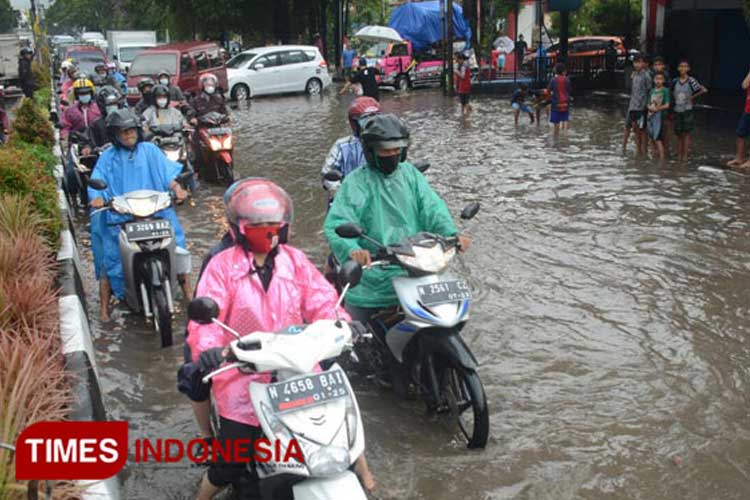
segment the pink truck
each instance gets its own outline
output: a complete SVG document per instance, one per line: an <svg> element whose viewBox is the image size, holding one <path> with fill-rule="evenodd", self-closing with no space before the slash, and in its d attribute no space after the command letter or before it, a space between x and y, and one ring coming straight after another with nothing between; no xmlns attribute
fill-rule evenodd
<svg viewBox="0 0 750 500"><path fill-rule="evenodd" d="M375 57L368 57L368 64L374 65L378 72L378 83L382 86L390 86L400 90L404 90L418 86L439 84L443 71L443 64L439 54L424 53L414 56L411 41L390 43L379 43L369 50L367 56L371 54Z"/></svg>

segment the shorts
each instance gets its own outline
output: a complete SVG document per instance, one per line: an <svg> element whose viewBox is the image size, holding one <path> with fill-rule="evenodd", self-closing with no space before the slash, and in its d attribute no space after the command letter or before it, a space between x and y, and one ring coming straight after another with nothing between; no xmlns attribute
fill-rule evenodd
<svg viewBox="0 0 750 500"><path fill-rule="evenodd" d="M501 71L504 69L505 64L506 60L506 55L502 54L498 56L497 61L498 70Z"/></svg>
<svg viewBox="0 0 750 500"><path fill-rule="evenodd" d="M663 141L664 137L664 124L665 120L662 114L655 113L648 117L648 122L647 127L649 136L652 140L657 141Z"/></svg>
<svg viewBox="0 0 750 500"><path fill-rule="evenodd" d="M688 134L692 132L694 128L693 110L687 110L683 112L674 112L674 130L677 135L683 135Z"/></svg>
<svg viewBox="0 0 750 500"><path fill-rule="evenodd" d="M215 462L211 463L207 473L209 481L215 486L222 487L232 484L236 486L242 481L243 498L260 498L259 480L253 463L244 462L227 462L221 453L217 452ZM225 447L226 440L235 440L239 439L254 441L263 437L263 433L260 428L228 419L219 415L220 426L218 440L220 446ZM251 458L254 450L252 445L245 448ZM232 446L233 454L236 448ZM248 457L240 457L245 459Z"/></svg>
<svg viewBox="0 0 750 500"><path fill-rule="evenodd" d="M740 138L746 138L750 136L750 113L743 113L738 123L736 131L736 135Z"/></svg>
<svg viewBox="0 0 750 500"><path fill-rule="evenodd" d="M646 114L645 110L641 111L635 110L631 110L628 112L625 129L630 129L634 127L643 130L646 126Z"/></svg>
<svg viewBox="0 0 750 500"><path fill-rule="evenodd" d="M462 106L465 106L469 104L470 98L470 94L459 94L459 99Z"/></svg>
<svg viewBox="0 0 750 500"><path fill-rule="evenodd" d="M515 110L519 110L525 113L532 113L532 110L524 103L513 102L511 107Z"/></svg>
<svg viewBox="0 0 750 500"><path fill-rule="evenodd" d="M563 122L569 122L569 110L561 111L552 109L550 113L550 123L555 124Z"/></svg>

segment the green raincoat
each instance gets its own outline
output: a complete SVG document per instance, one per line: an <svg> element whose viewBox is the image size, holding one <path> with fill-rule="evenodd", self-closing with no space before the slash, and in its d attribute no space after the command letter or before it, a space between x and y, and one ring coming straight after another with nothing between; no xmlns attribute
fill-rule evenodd
<svg viewBox="0 0 750 500"><path fill-rule="evenodd" d="M341 238L335 232L336 227L347 222L359 223L367 235L386 245L397 243L419 232L428 232L445 236L455 236L458 232L445 203L431 187L423 175L411 163L404 162L388 177L377 170L365 165L346 176L336 196L324 223L324 231L332 250L339 262L343 263L349 260L350 252L357 249L366 249L374 256L377 250L376 246L362 238L352 239ZM367 308L384 308L398 303L391 281L393 277L406 274L403 270L393 266L385 268L377 267L364 272L361 282L347 293L346 301L355 306Z"/></svg>

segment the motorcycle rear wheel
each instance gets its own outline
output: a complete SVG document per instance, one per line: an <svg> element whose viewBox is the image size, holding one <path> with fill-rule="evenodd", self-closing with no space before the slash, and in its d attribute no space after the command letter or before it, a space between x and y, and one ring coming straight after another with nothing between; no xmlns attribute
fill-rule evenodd
<svg viewBox="0 0 750 500"><path fill-rule="evenodd" d="M171 315L164 286L170 286L167 282L159 288L152 289L151 298L151 303L153 311L153 321L155 331L160 334L162 348L173 345L173 337Z"/></svg>

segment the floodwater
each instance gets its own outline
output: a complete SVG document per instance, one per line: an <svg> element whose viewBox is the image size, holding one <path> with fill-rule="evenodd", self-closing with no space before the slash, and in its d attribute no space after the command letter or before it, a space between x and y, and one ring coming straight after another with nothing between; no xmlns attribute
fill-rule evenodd
<svg viewBox="0 0 750 500"><path fill-rule="evenodd" d="M357 386L372 468L379 482L379 498L396 499L747 499L750 495L750 376L748 179L739 175L698 171L698 165L717 164L733 147L733 130L700 122L695 142L696 160L687 165L636 160L621 153L621 105L578 98L569 135L555 139L545 126L529 125L526 118L515 128L507 98L477 97L470 120L461 119L457 103L434 90L420 90L403 95L385 94L383 107L402 116L412 128L411 158L433 163L426 176L456 214L469 201L481 201L481 213L462 227L474 237L474 246L455 266L470 279L475 292L471 319L463 334L482 365L479 371L491 406L491 439L485 451L466 451L444 427L426 417L420 403L403 401L364 382ZM349 133L344 113L350 98L329 94L315 98L300 96L260 99L236 111L237 165L242 175L269 176L289 191L295 201L294 243L321 265L327 250L321 231L325 204L318 173L327 150L336 138ZM176 391L175 375L182 358L182 335L173 348L160 350L156 336L123 308L116 309L114 326L96 324L98 363L109 417L130 421L130 437L193 438L197 432L187 400ZM163 468L129 465L123 475L124 499L191 499L202 470L188 467ZM194 269L221 229L221 189L206 186L197 197L198 207L179 210L194 256ZM98 307L93 280L87 268L92 315Z"/></svg>

